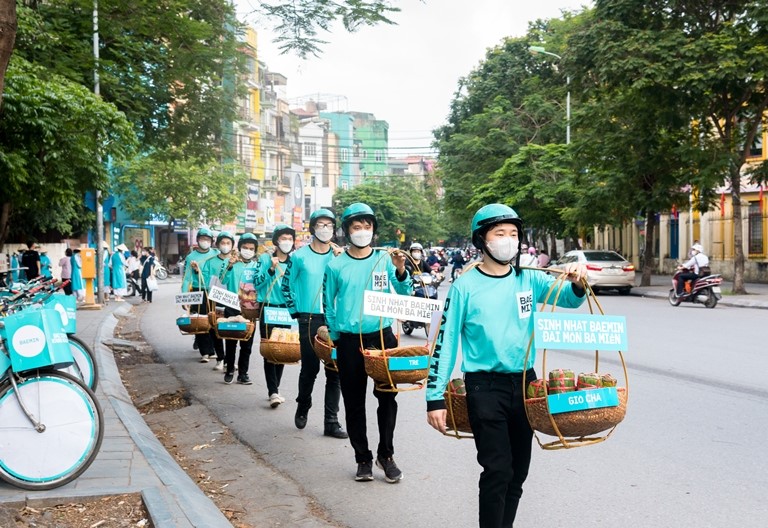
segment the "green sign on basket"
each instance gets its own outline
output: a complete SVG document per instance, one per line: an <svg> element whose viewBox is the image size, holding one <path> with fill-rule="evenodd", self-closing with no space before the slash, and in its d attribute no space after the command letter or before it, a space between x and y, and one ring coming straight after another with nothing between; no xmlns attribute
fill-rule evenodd
<svg viewBox="0 0 768 528"><path fill-rule="evenodd" d="M614 407L619 405L619 400L617 391L615 387L607 387L598 389L582 390L550 395L548 397L548 403L551 414L556 414L591 409L607 407Z"/></svg>
<svg viewBox="0 0 768 528"><path fill-rule="evenodd" d="M424 369L428 367L429 360L429 356L416 356L412 357L389 357L388 362L389 370L392 371L413 370Z"/></svg>

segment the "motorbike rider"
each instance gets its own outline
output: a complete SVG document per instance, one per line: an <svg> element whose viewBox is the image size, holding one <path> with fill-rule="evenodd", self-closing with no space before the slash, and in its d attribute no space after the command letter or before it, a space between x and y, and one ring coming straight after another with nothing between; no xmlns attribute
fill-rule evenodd
<svg viewBox="0 0 768 528"><path fill-rule="evenodd" d="M703 252L702 244L696 243L691 246L691 258L676 269L681 270L686 270L678 276L676 295L679 297L683 295L686 281L694 281L702 275L701 268L709 267L709 258Z"/></svg>
<svg viewBox="0 0 768 528"><path fill-rule="evenodd" d="M423 273L431 273L431 269L427 264L423 257L424 251L422 244L415 242L410 245L409 251L411 258L406 260L405 266L412 277L416 274Z"/></svg>

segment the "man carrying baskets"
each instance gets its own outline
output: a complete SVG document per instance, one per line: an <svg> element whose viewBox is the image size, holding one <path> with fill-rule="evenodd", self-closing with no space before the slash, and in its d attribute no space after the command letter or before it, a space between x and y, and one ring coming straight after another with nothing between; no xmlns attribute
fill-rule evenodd
<svg viewBox="0 0 768 528"><path fill-rule="evenodd" d="M202 274L205 284L210 284L211 278L216 277L222 285L225 285L226 276L231 270L238 258L236 254L232 252L235 240L233 235L227 231L220 231L216 238L216 244L218 251L217 255L205 261ZM215 332L215 321L213 321L211 329L209 331L216 357L216 363L213 370L224 370L224 357L225 357L223 340L218 337ZM226 307L223 304L218 309L223 312ZM210 358L210 349L208 352Z"/></svg>
<svg viewBox="0 0 768 528"><path fill-rule="evenodd" d="M282 291L281 284L290 254L294 247L295 239L295 230L286 224L276 224L272 236L272 242L275 246L274 255L266 252L261 255L256 264L256 270L253 277L253 283L258 293L258 300L262 305L259 328L261 339L270 339L272 333L275 328L288 328L290 326L267 324L265 320L265 308L286 308L286 301ZM269 362L265 357L264 362L264 369L269 401L272 408L276 408L286 400L279 394L279 387L285 365Z"/></svg>
<svg viewBox="0 0 768 528"><path fill-rule="evenodd" d="M472 243L485 255L480 265L464 273L452 284L445 303L443 316L430 366L426 396L429 425L445 434L447 414L444 393L455 364L459 344L462 350L462 369L465 378L468 416L476 446L478 462L483 468L479 481L479 526L483 528L512 527L530 463L533 433L523 407L526 387L522 387L524 370L527 382L535 380L536 374L532 367L535 359L533 352L527 364L523 365L533 330L533 315L537 303L543 302L555 278L540 271L520 269L522 221L514 210L503 204L490 204L479 209L472 219ZM578 284L586 275L586 266L573 263L564 269L572 283L557 299L557 306L575 309L585 301L585 291Z"/></svg>
<svg viewBox="0 0 768 528"><path fill-rule="evenodd" d="M239 293L241 281L252 282L255 268L249 266L256 254L258 240L256 236L251 233L245 233L238 239L238 248L239 258L232 266L226 275L223 281L228 291L235 293ZM236 352L238 341L240 344L240 353L237 365L238 371L237 383L245 385L253 384L248 374L249 368L249 362L252 351L255 332L253 332L248 340L225 339L225 354L224 365L225 369L224 380L225 384L231 384L234 378ZM225 317L237 316L241 312L230 307L225 307Z"/></svg>
<svg viewBox="0 0 768 528"><path fill-rule="evenodd" d="M185 259L184 264L185 272L181 288L181 292L198 291L204 291L204 297L201 304L191 306L192 313L207 314L208 310L208 302L206 292L207 284L200 283L200 275L205 261L218 254L218 250L211 247L213 240L213 234L208 228L202 227L198 231L196 237L197 244ZM200 362L207 362L215 356L212 339L209 333L195 334L194 343L201 356Z"/></svg>
<svg viewBox="0 0 768 528"><path fill-rule="evenodd" d="M299 429L304 429L307 423L308 412L312 405L312 393L315 381L320 369L320 360L314 352L313 344L318 328L326 324L320 295L326 266L335 256L330 243L335 231L335 214L327 209L319 209L311 214L309 222L309 230L313 237L311 243L302 247L292 254L288 261L282 284L283 293L290 316L298 321L301 352L301 367L298 385L297 409L295 415L295 426ZM348 436L339 423L338 414L340 399L340 388L338 372L325 368L324 435L344 439Z"/></svg>
<svg viewBox="0 0 768 528"><path fill-rule="evenodd" d="M373 457L368 444L365 406L367 378L362 350L369 348L389 349L397 347L398 342L391 329L393 319L364 315L362 307L366 290L389 292L392 285L398 294L410 295L412 281L405 267L405 255L399 252L392 253L391 259L382 251L372 249L371 244L377 228L377 221L372 209L364 203L354 203L345 210L341 219L342 229L350 244L347 252L330 261L325 272L323 287L323 300L329 334L337 349L337 360L342 396L344 400L347 429L358 467L355 481L373 481L372 466ZM377 413L379 434L376 465L384 470L386 482L395 483L404 477L393 459L394 449L393 440L397 414L396 392L379 391L374 385L374 395L378 401Z"/></svg>

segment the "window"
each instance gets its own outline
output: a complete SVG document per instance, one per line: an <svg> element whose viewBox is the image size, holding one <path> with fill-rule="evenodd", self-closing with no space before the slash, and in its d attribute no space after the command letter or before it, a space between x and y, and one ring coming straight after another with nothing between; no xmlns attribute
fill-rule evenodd
<svg viewBox="0 0 768 528"><path fill-rule="evenodd" d="M383 153L381 150L377 150L375 153L375 160L376 162L380 162L383 161Z"/></svg>
<svg viewBox="0 0 768 528"><path fill-rule="evenodd" d="M363 159L367 159L367 150L362 150L361 157Z"/></svg>
<svg viewBox="0 0 768 528"><path fill-rule="evenodd" d="M340 158L342 162L348 162L349 160L349 152L347 148L341 148L340 151Z"/></svg>
<svg viewBox="0 0 768 528"><path fill-rule="evenodd" d="M758 125L755 137L750 148L749 155L751 157L762 157L763 151L763 134L762 125Z"/></svg>
<svg viewBox="0 0 768 528"><path fill-rule="evenodd" d="M348 190L349 188L348 182L347 181L343 181L342 180L341 185L342 190Z"/></svg>
<svg viewBox="0 0 768 528"><path fill-rule="evenodd" d="M306 143L304 143L304 155L307 156L316 156L316 143L310 142Z"/></svg>
<svg viewBox="0 0 768 528"><path fill-rule="evenodd" d="M748 251L750 255L764 255L763 230L763 216L761 211L759 202L750 202L748 216Z"/></svg>

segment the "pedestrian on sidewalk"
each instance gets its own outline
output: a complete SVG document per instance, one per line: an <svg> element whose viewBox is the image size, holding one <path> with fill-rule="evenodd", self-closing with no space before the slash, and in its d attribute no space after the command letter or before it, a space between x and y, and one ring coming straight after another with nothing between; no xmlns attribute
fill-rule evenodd
<svg viewBox="0 0 768 528"><path fill-rule="evenodd" d="M322 308L322 284L326 266L335 257L335 249L330 245L335 229L335 215L327 209L319 209L311 214L309 222L309 231L314 236L310 243L295 251L288 260L282 283L283 295L292 318L298 321L301 352L301 369L299 374L297 404L294 422L297 429L304 429L307 423L309 410L312 406L312 393L321 363L314 351L313 343L318 329L326 324ZM324 435L344 439L348 436L339 423L338 413L341 394L338 371L325 368Z"/></svg>
<svg viewBox="0 0 768 528"><path fill-rule="evenodd" d="M248 266L255 258L258 241L257 237L251 233L245 233L238 239L238 259L227 273L223 282L229 291L235 293L239 292L241 280L252 281L256 269ZM237 351L237 344L240 343L240 352L237 367L238 372L237 383L247 385L253 384L248 373L255 333L254 331L248 340L225 339L224 380L225 384L231 384L234 379L235 365L235 359ZM225 318L239 315L241 311L225 306Z"/></svg>
<svg viewBox="0 0 768 528"><path fill-rule="evenodd" d="M35 242L31 240L27 242L27 249L22 254L20 260L21 266L27 268L24 271L27 283L28 282L40 276L40 256L38 252L35 248Z"/></svg>
<svg viewBox="0 0 768 528"><path fill-rule="evenodd" d="M82 275L82 264L81 249L74 249L70 258L71 268L71 282L72 290L76 296L76 301L82 303L85 299L85 284Z"/></svg>
<svg viewBox="0 0 768 528"><path fill-rule="evenodd" d="M58 264L59 264L61 271L61 280L66 283L63 288L65 295L73 295L72 280L72 265L71 260L73 253L71 248L66 248L65 252L65 256L60 259Z"/></svg>
<svg viewBox="0 0 768 528"><path fill-rule="evenodd" d="M102 267L104 286L104 300L109 302L112 286L112 281L111 258L110 249L109 245L106 241L102 241L103 254Z"/></svg>
<svg viewBox="0 0 768 528"><path fill-rule="evenodd" d="M42 275L44 279L53 279L52 267L52 263L47 253L48 252L46 247L42 247L38 245L36 247L39 252L40 256L41 275Z"/></svg>
<svg viewBox="0 0 768 528"><path fill-rule="evenodd" d="M295 230L284 224L276 224L272 236L272 242L274 246L274 253L265 252L259 257L253 279L253 284L257 292L258 300L261 304L261 310L259 327L261 339L270 339L275 328L290 328L290 325L266 324L266 313L268 308L287 311L286 302L281 286L282 281L290 254L293 250L295 242ZM285 365L272 363L265 358L263 362L269 402L272 408L276 408L286 400L279 392L279 388Z"/></svg>
<svg viewBox="0 0 768 528"><path fill-rule="evenodd" d="M203 291L203 299L201 304L190 306L190 312L197 314L208 314L207 281L202 275L205 262L218 254L218 249L212 248L213 240L213 234L207 227L200 227L195 238L197 243L186 257L184 263L184 274L181 288L182 292ZM216 356L211 333L195 334L193 347L198 351L201 357L200 362L205 363Z"/></svg>
<svg viewBox="0 0 768 528"><path fill-rule="evenodd" d="M142 302L152 303L153 291L148 286L148 280L150 277L155 278L155 257L153 248L148 246L149 247L142 248L142 267L141 272Z"/></svg>
<svg viewBox="0 0 768 528"><path fill-rule="evenodd" d="M483 468L479 482L479 527L484 528L512 528L530 464L533 435L524 408L523 372L528 382L535 380L534 353L524 365L528 345L533 332L533 317L537 304L544 301L555 278L547 274L520 268L520 238L523 233L523 223L515 211L506 205L490 204L477 211L472 220L472 243L485 255L480 265L468 271L450 287L430 367L426 394L428 423L442 433L446 432L446 407L443 395L453 370L459 345L462 350L462 364L467 390L467 408L477 451L477 461ZM586 298L579 281L586 276L586 266L573 263L564 268L573 284L556 297L558 306L573 308L580 306Z"/></svg>
<svg viewBox="0 0 768 528"><path fill-rule="evenodd" d="M347 429L357 465L356 481L364 482L373 480L372 468L373 456L367 439L366 396L368 379L361 350L361 340L363 348L396 348L399 342L391 330L392 319L363 315L362 304L366 290L389 292L393 289L401 295L411 295L412 280L405 267L405 254L399 251L393 252L390 259L384 251L373 249L372 242L377 229L377 220L373 210L365 203L355 203L347 207L341 218L342 229L350 245L345 253L330 261L326 267L323 288L323 300L329 334L336 346L341 391L344 402ZM373 394L378 400L377 412L379 436L376 463L385 473L385 481L395 484L404 477L394 460L394 436L397 414L396 392L379 391L374 384Z"/></svg>
<svg viewBox="0 0 768 528"><path fill-rule="evenodd" d="M126 260L123 253L128 248L122 243L117 246L111 257L112 277L112 287L116 302L122 302L127 294L126 273Z"/></svg>
<svg viewBox="0 0 768 528"><path fill-rule="evenodd" d="M231 270L238 259L237 252L233 251L235 240L233 235L227 231L220 231L216 238L217 255L206 260L204 264L202 273L205 283L211 285L211 278L217 278L218 286L226 288L225 282L226 276ZM225 354L223 340L217 336L213 327L208 331L212 342L216 360L213 370L223 371ZM223 304L213 303L212 308L219 314L224 315L226 307ZM210 348L206 352L210 356Z"/></svg>

